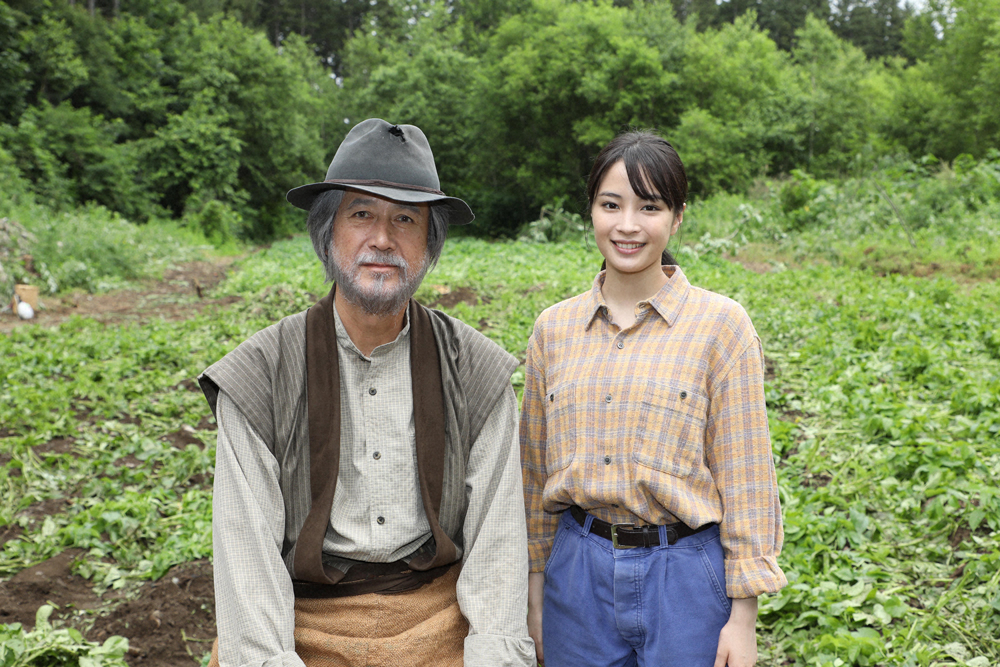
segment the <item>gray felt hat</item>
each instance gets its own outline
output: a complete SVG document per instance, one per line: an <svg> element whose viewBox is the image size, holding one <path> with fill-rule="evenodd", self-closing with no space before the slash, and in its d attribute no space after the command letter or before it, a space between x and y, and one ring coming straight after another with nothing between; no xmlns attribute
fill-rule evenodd
<svg viewBox="0 0 1000 667"><path fill-rule="evenodd" d="M361 122L352 128L338 149L329 167L325 181L297 187L287 192L286 199L296 207L309 210L320 192L332 189L352 189L371 193L385 198L408 203L440 203L450 208L449 224L465 224L474 220L474 215L467 203L460 199L446 196L441 190L432 152L425 135L418 127L411 125L393 125L381 119L373 118Z"/></svg>

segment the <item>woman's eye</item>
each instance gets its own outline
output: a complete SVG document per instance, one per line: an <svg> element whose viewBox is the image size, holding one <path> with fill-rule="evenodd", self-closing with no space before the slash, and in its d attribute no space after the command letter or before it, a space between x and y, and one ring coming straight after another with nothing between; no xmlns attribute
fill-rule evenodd
<svg viewBox="0 0 1000 667"><path fill-rule="evenodd" d="M603 208L612 210L618 208L617 204L613 202L604 202L602 205Z"/></svg>

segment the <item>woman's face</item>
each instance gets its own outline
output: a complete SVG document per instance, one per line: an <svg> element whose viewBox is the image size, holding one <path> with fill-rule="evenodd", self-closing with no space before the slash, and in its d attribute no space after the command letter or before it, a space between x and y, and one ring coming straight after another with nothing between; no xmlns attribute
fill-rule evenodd
<svg viewBox="0 0 1000 667"><path fill-rule="evenodd" d="M669 239L678 229L682 220L683 210L676 216L668 209L662 199L646 200L639 197L631 187L624 163L619 161L610 167L600 182L591 212L598 247L605 258L609 275L613 272L623 277L641 275L647 273L660 273L660 259Z"/></svg>

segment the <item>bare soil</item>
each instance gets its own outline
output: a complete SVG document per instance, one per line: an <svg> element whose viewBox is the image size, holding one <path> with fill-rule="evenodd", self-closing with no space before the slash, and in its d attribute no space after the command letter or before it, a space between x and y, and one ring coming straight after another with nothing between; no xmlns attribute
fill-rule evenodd
<svg viewBox="0 0 1000 667"><path fill-rule="evenodd" d="M44 296L40 298L39 308L32 320L21 320L11 311L0 313L0 332L8 332L20 326L50 326L62 323L75 316L91 318L104 323L142 322L153 318L176 320L190 318L209 305L224 305L237 301L239 297L212 298L209 291L221 282L234 258L227 257L186 263L166 271L162 279L142 281L137 287L98 294L75 292L58 296Z"/></svg>
<svg viewBox="0 0 1000 667"><path fill-rule="evenodd" d="M77 628L91 641L101 642L113 635L128 637L130 647L126 659L129 665L147 667L172 667L197 664L203 654L209 652L215 636L214 601L212 566L208 561L196 561L176 566L157 582L146 582L127 591L105 591L102 596L95 593L92 582L71 573L72 562L84 554L82 549L69 549L44 562L20 572L9 580L0 584L0 624L20 623L25 627L33 627L38 607L49 603L57 608L51 619Z"/></svg>

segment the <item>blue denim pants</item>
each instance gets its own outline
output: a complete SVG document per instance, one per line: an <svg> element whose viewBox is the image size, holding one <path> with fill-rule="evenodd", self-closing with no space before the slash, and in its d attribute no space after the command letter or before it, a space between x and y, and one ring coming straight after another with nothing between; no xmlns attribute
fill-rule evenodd
<svg viewBox="0 0 1000 667"><path fill-rule="evenodd" d="M545 572L543 615L543 643L546 667L604 667L637 665L655 667L713 667L720 631L730 617L731 601L725 594L723 552L717 526L667 545L666 529L660 528L660 547L615 549L609 540L588 533L593 517L588 515L583 527L566 511L562 516Z"/></svg>

